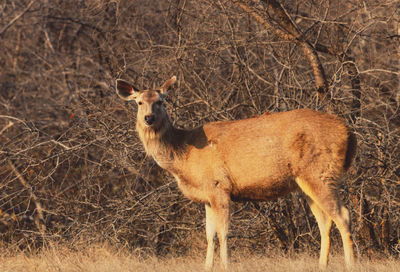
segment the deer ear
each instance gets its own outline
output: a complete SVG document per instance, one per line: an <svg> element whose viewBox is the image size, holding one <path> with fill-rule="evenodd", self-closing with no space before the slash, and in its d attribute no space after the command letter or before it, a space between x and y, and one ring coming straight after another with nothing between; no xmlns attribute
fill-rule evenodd
<svg viewBox="0 0 400 272"><path fill-rule="evenodd" d="M161 93L165 95L167 95L169 88L175 83L177 79L176 80L176 76L171 77L170 79L163 83L163 84L160 89L161 89Z"/></svg>
<svg viewBox="0 0 400 272"><path fill-rule="evenodd" d="M136 99L139 94L140 91L136 88L130 83L121 79L117 79L116 82L116 91L120 98L124 99L122 100L130 101Z"/></svg>

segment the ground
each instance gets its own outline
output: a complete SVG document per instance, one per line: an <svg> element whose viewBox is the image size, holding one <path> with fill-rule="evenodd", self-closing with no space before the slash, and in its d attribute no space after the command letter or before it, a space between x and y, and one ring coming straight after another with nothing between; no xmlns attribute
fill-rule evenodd
<svg viewBox="0 0 400 272"><path fill-rule="evenodd" d="M137 252L132 252L125 249L116 249L106 245L91 246L83 250L73 250L58 246L51 246L39 253L35 254L28 254L26 252L13 252L3 249L0 255L0 271L39 271L43 272L60 271L64 272L73 271L91 272L122 271L139 271L143 272L164 271L176 272L199 271L203 271L203 254L199 252L196 256L155 258L148 257L144 258L140 256ZM277 254L273 256L241 256L236 253L232 257L231 270L236 272L245 271L268 271L272 272L277 271L319 271L317 257L306 253L299 254L292 256L284 256ZM392 272L397 271L400 266L400 259L382 259L372 260L365 258L360 258L357 262L353 271L385 271ZM339 254L333 254L327 271L344 271L343 256ZM219 271L218 259L214 271Z"/></svg>

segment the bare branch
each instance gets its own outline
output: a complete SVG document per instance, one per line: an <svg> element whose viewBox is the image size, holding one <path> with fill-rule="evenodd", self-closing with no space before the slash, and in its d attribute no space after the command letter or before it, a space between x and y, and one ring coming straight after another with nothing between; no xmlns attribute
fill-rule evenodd
<svg viewBox="0 0 400 272"><path fill-rule="evenodd" d="M14 125L14 123L10 121L9 123L0 130L0 135L3 134L4 130L5 132L6 130Z"/></svg>
<svg viewBox="0 0 400 272"><path fill-rule="evenodd" d="M22 12L15 17L0 30L0 37L5 33L7 29L11 26L27 12L29 11L29 10L36 0L32 0Z"/></svg>
<svg viewBox="0 0 400 272"><path fill-rule="evenodd" d="M249 4L234 0L233 2L242 9L253 17L253 18L267 29L274 31L280 38L287 40L292 41L299 45L308 59L313 70L318 98L324 103L329 100L328 85L324 70L316 50L309 42L305 40L303 36L296 26L278 2L274 0L263 1L267 6L269 11L273 12L278 17L274 20L281 26L283 30L274 26L256 12Z"/></svg>
<svg viewBox="0 0 400 272"><path fill-rule="evenodd" d="M37 218L35 221L35 223L40 233L44 233L46 229L46 227L43 223L44 221L43 210L40 202L38 198L34 192L33 191L31 186L27 183L23 177L15 167L13 163L9 160L8 159L8 163L10 167L20 182L30 193L35 204L37 213Z"/></svg>

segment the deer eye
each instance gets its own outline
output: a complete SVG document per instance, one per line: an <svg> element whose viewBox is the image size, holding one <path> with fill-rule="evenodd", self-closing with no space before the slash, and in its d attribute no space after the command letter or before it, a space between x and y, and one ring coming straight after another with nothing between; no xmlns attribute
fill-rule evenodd
<svg viewBox="0 0 400 272"><path fill-rule="evenodd" d="M143 104L140 100L138 103L138 105L142 105Z"/></svg>

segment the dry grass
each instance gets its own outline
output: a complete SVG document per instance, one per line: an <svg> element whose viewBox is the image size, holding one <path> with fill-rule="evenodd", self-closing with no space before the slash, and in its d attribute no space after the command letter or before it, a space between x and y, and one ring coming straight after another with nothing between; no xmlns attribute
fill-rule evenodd
<svg viewBox="0 0 400 272"><path fill-rule="evenodd" d="M91 246L84 250L73 250L61 247L52 247L37 254L27 254L23 252L11 253L6 250L2 250L0 257L0 271L67 271L85 271L89 272L114 271L171 271L176 272L185 271L203 271L203 254L198 254L197 256L187 257L156 259L158 258L141 258L137 253L124 250L119 250L103 245ZM231 271L319 271L317 263L317 258L306 254L300 254L290 258L282 256L267 257L241 256L232 258ZM355 267L354 271L397 271L400 266L400 259L395 259L375 260L361 259ZM344 271L343 257L340 254L332 257L329 267L327 271ZM214 271L219 271L217 262L217 267Z"/></svg>

